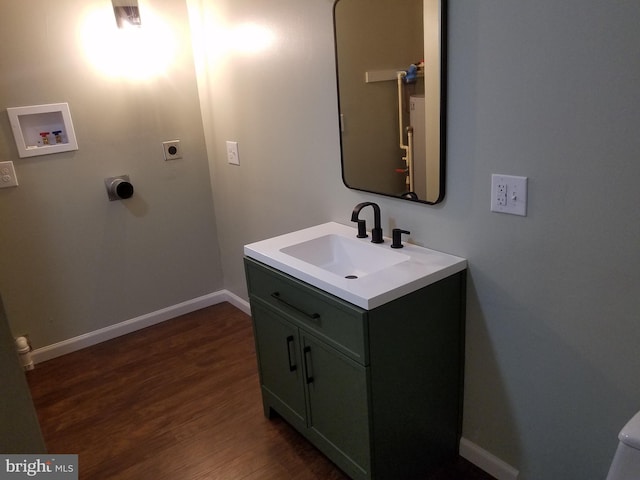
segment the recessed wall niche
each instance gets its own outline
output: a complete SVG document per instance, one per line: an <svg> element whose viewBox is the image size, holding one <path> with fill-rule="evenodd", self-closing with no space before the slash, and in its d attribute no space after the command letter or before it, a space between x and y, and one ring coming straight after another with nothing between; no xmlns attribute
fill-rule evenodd
<svg viewBox="0 0 640 480"><path fill-rule="evenodd" d="M66 151L79 150L71 118L69 107L67 103L52 104L6 108L12 129L18 152L20 158L57 153Z"/></svg>

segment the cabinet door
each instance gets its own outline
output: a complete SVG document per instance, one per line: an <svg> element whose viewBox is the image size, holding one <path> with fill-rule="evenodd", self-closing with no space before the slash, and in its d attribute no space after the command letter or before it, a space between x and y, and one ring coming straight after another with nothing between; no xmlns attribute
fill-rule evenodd
<svg viewBox="0 0 640 480"><path fill-rule="evenodd" d="M308 425L317 439L334 451L333 453L324 449L325 453L355 478L362 478L368 475L370 468L370 446L367 380L368 370L331 347L309 335L301 333L304 359L304 375L308 390L309 406Z"/></svg>
<svg viewBox="0 0 640 480"><path fill-rule="evenodd" d="M280 414L291 421L296 423L305 422L305 402L302 366L300 354L300 340L297 328L271 311L258 305L252 305L261 382L263 389L278 402L277 409Z"/></svg>

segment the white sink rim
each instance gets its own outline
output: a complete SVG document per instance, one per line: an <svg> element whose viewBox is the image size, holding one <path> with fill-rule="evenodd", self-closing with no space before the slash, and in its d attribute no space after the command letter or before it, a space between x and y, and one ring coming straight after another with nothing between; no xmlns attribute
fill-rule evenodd
<svg viewBox="0 0 640 480"><path fill-rule="evenodd" d="M283 272L362 308L371 310L393 300L466 269L468 263L463 258L407 243L404 248L398 251L390 249L390 240L385 237L383 244L372 244L370 238L356 239L357 230L352 227L333 222L323 224L252 243L244 246L244 255ZM408 257L403 261L369 273L356 279L348 279L343 276L283 252L283 250L291 252L292 247L327 235L336 235L367 245L367 248L379 249L381 257L388 252Z"/></svg>

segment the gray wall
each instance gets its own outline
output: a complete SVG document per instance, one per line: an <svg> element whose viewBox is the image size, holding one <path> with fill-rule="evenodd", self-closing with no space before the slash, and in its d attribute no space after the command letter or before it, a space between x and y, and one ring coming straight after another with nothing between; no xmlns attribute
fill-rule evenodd
<svg viewBox="0 0 640 480"><path fill-rule="evenodd" d="M395 225L411 230L414 242L469 258L469 276L464 436L519 469L523 479L603 479L617 443L616 433L639 407L640 273L640 191L635 184L640 175L640 98L636 92L640 77L640 3L632 1L584 0L541 0L534 2L503 0L450 0L449 110L447 199L441 206L427 207L350 191L341 186L339 165L338 130L332 38L331 1L192 0L191 6L203 5L219 31L245 21L255 21L274 31L274 46L253 56L227 55L217 42L209 42L209 74L199 76L226 288L246 296L241 260L244 243L329 220L348 223L351 206L364 199L380 202L386 232ZM489 192L491 172L529 176L529 215L525 218L489 212ZM224 140L239 141L241 167L226 165Z"/></svg>
<svg viewBox="0 0 640 480"><path fill-rule="evenodd" d="M29 333L33 346L38 348L192 299L223 287L206 153L188 28L187 11L184 0L142 2L143 21L151 19L150 9L165 20L177 40L175 57L170 59L164 75L147 79L106 76L92 66L91 60L102 60L99 55L85 56L84 22L101 8L110 27L115 24L110 2L62 0L54 6L43 0L2 3L0 20L0 111L8 107L61 102L69 103L79 145L79 151L19 159L6 113L0 112L0 160L13 160L20 187L0 190L0 287L14 334ZM121 202L108 202L103 178L128 173L136 190L134 198ZM184 159L171 162L163 161L161 142L178 138L183 143ZM122 56L131 55L131 49L115 52Z"/></svg>

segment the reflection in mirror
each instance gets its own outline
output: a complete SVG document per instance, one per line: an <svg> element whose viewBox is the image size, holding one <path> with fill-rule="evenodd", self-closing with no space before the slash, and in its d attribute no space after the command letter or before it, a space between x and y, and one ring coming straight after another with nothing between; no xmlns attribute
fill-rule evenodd
<svg viewBox="0 0 640 480"><path fill-rule="evenodd" d="M445 22L446 0L337 0L334 6L335 46L339 99L343 181L351 188L432 204L440 202L444 198L445 174L445 75Z"/></svg>

